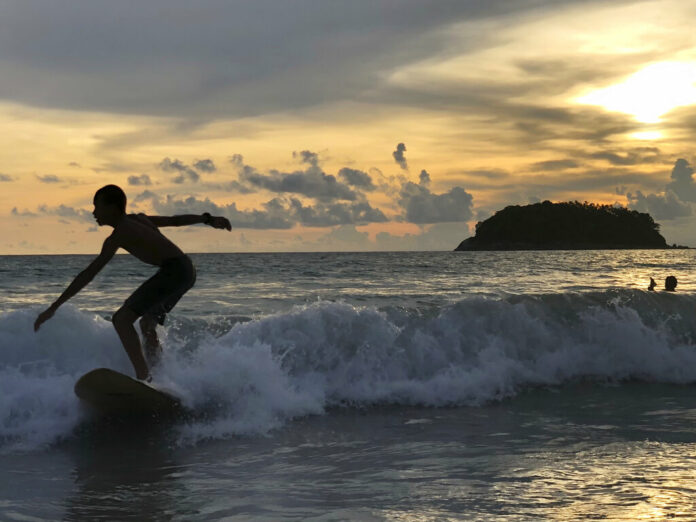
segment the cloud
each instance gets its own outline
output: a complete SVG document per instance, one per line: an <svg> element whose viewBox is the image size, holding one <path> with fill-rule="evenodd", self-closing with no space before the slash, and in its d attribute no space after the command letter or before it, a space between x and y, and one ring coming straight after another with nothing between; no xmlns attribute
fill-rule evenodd
<svg viewBox="0 0 696 522"><path fill-rule="evenodd" d="M538 0L505 0L498 2L440 1L435 9L419 0L403 0L395 10L379 2L350 2L339 5L320 4L312 0L236 2L202 2L191 15L190 4L181 0L154 0L134 10L129 3L113 2L108 4L41 2L41 17L36 17L36 4L19 0L7 0L0 23L1 75L0 97L24 104L65 109L210 119L270 113L358 97L373 86L385 69L417 61L447 49L451 39L442 29L457 22L486 19L503 14L509 16L538 7ZM479 46L477 38L472 38L467 47Z"/></svg>
<svg viewBox="0 0 696 522"><path fill-rule="evenodd" d="M242 210L237 209L236 203L225 205L219 205L207 198L202 200L192 196L181 198L171 195L162 198L150 191L145 191L134 198L135 202L150 201L155 211L160 214L167 215L208 212L228 217L234 228L276 229L289 229L296 225L315 227L322 227L352 224L363 224L384 222L388 220L380 210L373 208L367 201L345 203L341 202L319 203L307 206L295 198L274 198L262 204L262 209Z"/></svg>
<svg viewBox="0 0 696 522"><path fill-rule="evenodd" d="M404 155L405 150L406 152L406 147L404 143L399 143L396 148L397 149L391 153L396 163L404 170L408 169L407 161Z"/></svg>
<svg viewBox="0 0 696 522"><path fill-rule="evenodd" d="M339 169L338 176L345 181L347 185L359 188L368 191L372 191L376 189L376 187L373 183L372 179L370 175L362 171L346 167Z"/></svg>
<svg viewBox="0 0 696 522"><path fill-rule="evenodd" d="M22 211L18 211L17 207L13 207L11 211L11 215L18 217L35 217L38 215L26 209Z"/></svg>
<svg viewBox="0 0 696 522"><path fill-rule="evenodd" d="M38 180L42 183L51 184L56 183L60 183L64 180L55 175L49 174L47 175L40 176L38 175L36 176Z"/></svg>
<svg viewBox="0 0 696 522"><path fill-rule="evenodd" d="M289 173L285 173L273 170L266 174L259 173L256 169L247 166L243 167L239 175L240 181L247 184L273 192L298 194L323 201L339 200L354 201L360 198L358 193L346 184L337 180L335 176L326 174L316 163L310 153L304 162L310 165L306 170Z"/></svg>
<svg viewBox="0 0 696 522"><path fill-rule="evenodd" d="M172 161L169 157L165 157L158 165L160 169L166 172L175 172L180 173L172 181L177 184L181 184L185 182L187 178L194 183L200 181L200 176L194 169L177 159Z"/></svg>
<svg viewBox="0 0 696 522"><path fill-rule="evenodd" d="M576 168L580 166L575 160L569 159L563 159L561 160L552 160L537 162L532 164L531 167L533 170L550 171L563 170L571 168Z"/></svg>
<svg viewBox="0 0 696 522"><path fill-rule="evenodd" d="M288 229L294 227L294 222L288 218L286 209L279 200L275 199L263 204L262 209L244 210L237 209L236 203L225 205L219 205L207 198L201 200L193 196L178 198L172 195L167 195L163 200L149 190L135 197L137 201L150 200L155 211L162 215L172 215L209 212L213 214L226 216L231 222L233 228L274 229Z"/></svg>
<svg viewBox="0 0 696 522"><path fill-rule="evenodd" d="M83 209L77 209L62 204L55 207L50 207L44 204L43 205L39 205L37 209L40 214L55 216L57 216L68 219L92 223L94 222L94 218L91 212Z"/></svg>
<svg viewBox="0 0 696 522"><path fill-rule="evenodd" d="M421 224L448 222L464 222L472 219L473 196L460 187L454 187L444 194L434 194L423 184L418 185L411 182L403 183L400 195L399 204L405 211L405 220L412 223Z"/></svg>
<svg viewBox="0 0 696 522"><path fill-rule="evenodd" d="M691 215L693 210L688 203L682 202L676 194L668 189L664 194L652 194L644 195L640 190L633 193L627 193L626 196L629 202L628 208L642 212L648 212L655 220L670 220Z"/></svg>
<svg viewBox="0 0 696 522"><path fill-rule="evenodd" d="M686 159L678 159L675 163L670 176L672 181L667 184L666 189L672 191L683 201L696 202L696 184L693 179L694 170Z"/></svg>
<svg viewBox="0 0 696 522"><path fill-rule="evenodd" d="M211 159L205 159L203 160L199 160L194 163L193 167L200 172L211 173L215 172L217 169L214 163Z"/></svg>
<svg viewBox="0 0 696 522"><path fill-rule="evenodd" d="M589 157L595 159L602 159L607 161L613 165L624 166L628 166L639 165L658 162L662 160L660 149L656 147L638 147L624 152L623 154L609 151L602 151L590 154Z"/></svg>
<svg viewBox="0 0 696 522"><path fill-rule="evenodd" d="M344 203L335 202L326 204L320 203L315 205L305 206L297 199L292 198L290 201L290 209L292 217L299 223L305 226L318 227L324 227L337 225L379 223L389 221L381 210L373 208L367 201L360 202Z"/></svg>
<svg viewBox="0 0 696 522"><path fill-rule="evenodd" d="M693 179L694 170L687 160L680 158L675 163L670 175L671 182L667 183L663 192L645 194L641 191L629 192L624 186L616 189L617 194L625 193L629 208L643 212L649 212L655 219L672 220L692 215L693 209L690 203L696 202L696 184Z"/></svg>
<svg viewBox="0 0 696 522"><path fill-rule="evenodd" d="M147 174L143 174L138 176L134 175L128 177L128 184L134 186L139 186L143 185L148 186L152 184L150 178Z"/></svg>
<svg viewBox="0 0 696 522"><path fill-rule="evenodd" d="M430 185L431 179L429 173L424 169L420 172L419 179L419 184L426 187Z"/></svg>
<svg viewBox="0 0 696 522"><path fill-rule="evenodd" d="M318 154L308 150L304 150L298 153L293 151L293 158L299 158L301 163L305 163L315 167L317 167L319 162Z"/></svg>
<svg viewBox="0 0 696 522"><path fill-rule="evenodd" d="M0 173L0 182L9 182L14 181L14 178L6 174Z"/></svg>

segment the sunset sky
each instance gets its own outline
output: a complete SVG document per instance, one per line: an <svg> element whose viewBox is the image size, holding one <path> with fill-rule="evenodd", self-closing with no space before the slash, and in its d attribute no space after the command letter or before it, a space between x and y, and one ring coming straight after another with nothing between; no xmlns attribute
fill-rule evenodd
<svg viewBox="0 0 696 522"><path fill-rule="evenodd" d="M110 227L98 228L91 215L93 191L110 182L122 186L129 197L129 211L162 214L210 212L227 216L234 226L231 234L199 226L164 231L188 252L361 250L450 250L472 233L474 225L505 206L546 200L576 200L623 205L653 214L668 242L696 246L696 186L693 177L696 112L696 2L675 1L377 0L324 1L316 0L192 1L0 0L0 254L97 252Z"/></svg>

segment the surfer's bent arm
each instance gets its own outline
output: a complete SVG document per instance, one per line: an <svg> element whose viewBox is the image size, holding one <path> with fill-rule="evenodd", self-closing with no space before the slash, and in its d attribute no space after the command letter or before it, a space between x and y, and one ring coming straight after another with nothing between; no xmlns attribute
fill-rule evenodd
<svg viewBox="0 0 696 522"><path fill-rule="evenodd" d="M34 329L38 330L39 326L53 315L58 308L85 287L108 262L112 258L119 247L117 240L112 235L105 240L100 254L81 272L77 275L67 288L49 308L40 314L35 323Z"/></svg>
<svg viewBox="0 0 696 522"><path fill-rule="evenodd" d="M220 216L213 216L206 212L200 215L192 214L169 216L146 216L156 227L177 226L184 226L196 224L205 224L214 228L231 230L231 224L227 218Z"/></svg>

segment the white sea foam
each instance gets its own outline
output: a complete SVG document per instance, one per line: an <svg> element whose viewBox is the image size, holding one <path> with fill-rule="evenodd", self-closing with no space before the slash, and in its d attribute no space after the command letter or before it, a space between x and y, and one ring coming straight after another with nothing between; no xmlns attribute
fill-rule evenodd
<svg viewBox="0 0 696 522"><path fill-rule="evenodd" d="M673 383L696 382L694 296L616 290L602 293L509 297L505 299L470 298L440 309L418 310L359 308L346 304L323 302L239 324L218 338L199 330L186 339L165 330L166 353L155 380L180 394L188 406L203 415L177 426L182 441L189 443L205 438L263 434L303 415L320 414L327 408L340 405L402 404L407 405L476 405L510 396L529 386L560 384L578 378L605 380L635 379ZM66 306L36 334L31 328L38 310L22 310L0 314L0 444L6 448L35 447L68 437L86 416L71 390L76 379L91 368L107 366L131 375L130 365L109 321Z"/></svg>

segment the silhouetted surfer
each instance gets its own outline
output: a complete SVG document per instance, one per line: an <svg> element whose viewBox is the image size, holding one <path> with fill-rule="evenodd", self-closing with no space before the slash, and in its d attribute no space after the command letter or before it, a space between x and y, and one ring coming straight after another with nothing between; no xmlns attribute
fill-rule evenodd
<svg viewBox="0 0 696 522"><path fill-rule="evenodd" d="M121 247L143 262L160 267L157 273L141 285L112 317L112 321L139 379L149 379L149 371L138 335L133 325L136 319L140 317L140 326L143 334L148 362L154 364L162 351L156 332L156 323L163 324L165 316L195 283L196 271L190 259L172 242L159 231L158 227L189 225L203 223L215 228L231 230L231 223L224 217L211 216L207 211L201 215L149 216L142 214L126 214L126 196L122 189L115 185L106 185L95 193L93 214L98 224L111 226L115 229L105 240L100 254L73 281L58 299L35 320L34 329L38 330L42 323L51 318L59 306L75 295L90 282Z"/></svg>

